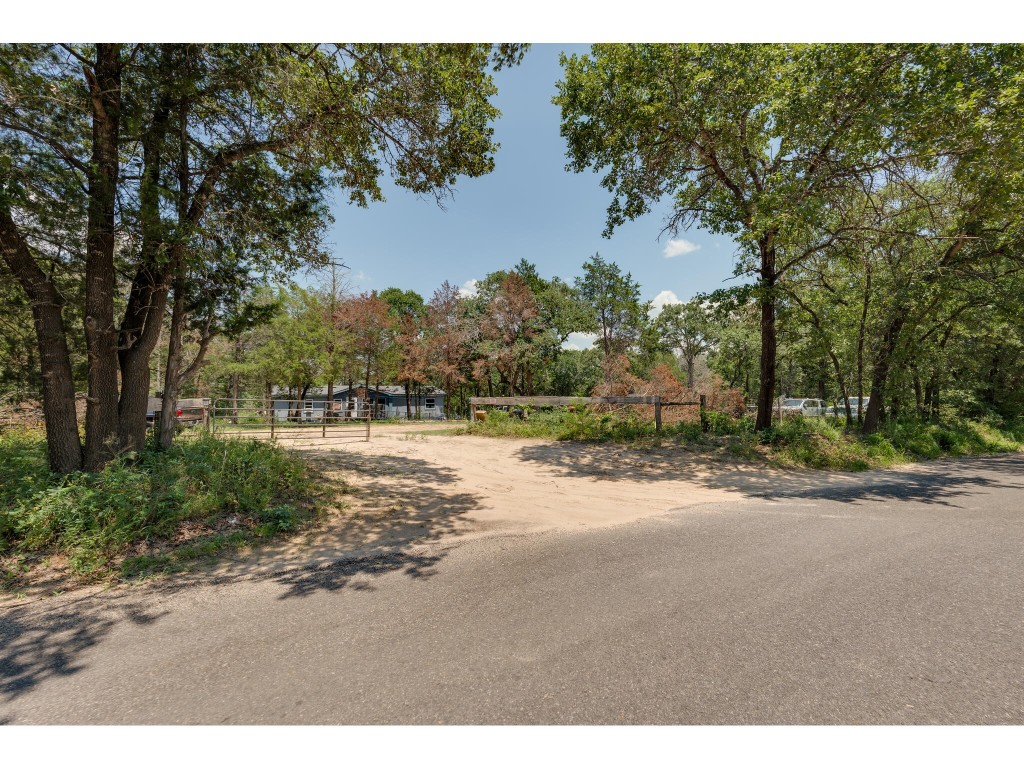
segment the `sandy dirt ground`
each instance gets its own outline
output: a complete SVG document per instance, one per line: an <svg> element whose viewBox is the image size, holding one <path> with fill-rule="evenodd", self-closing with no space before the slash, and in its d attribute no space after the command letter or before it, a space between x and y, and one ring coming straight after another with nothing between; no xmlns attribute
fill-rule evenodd
<svg viewBox="0 0 1024 768"><path fill-rule="evenodd" d="M446 434L452 427L383 426L376 429L371 442L310 440L293 446L323 471L327 482L343 482L349 489L343 508L310 533L264 547L219 565L219 573L232 577L246 571L258 574L288 566L326 566L342 558L373 557L396 551L410 552L433 546L457 545L467 539L492 535L526 535L554 529L583 529L621 524L691 506L763 494L782 483L801 485L822 481L821 473L777 472L713 453L696 454L679 445L645 449L620 445L495 438Z"/></svg>

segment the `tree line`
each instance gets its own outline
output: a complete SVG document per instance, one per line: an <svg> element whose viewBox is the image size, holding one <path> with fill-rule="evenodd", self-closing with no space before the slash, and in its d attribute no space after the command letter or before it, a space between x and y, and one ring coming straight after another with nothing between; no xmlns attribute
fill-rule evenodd
<svg viewBox="0 0 1024 768"><path fill-rule="evenodd" d="M357 294L339 289L335 279L329 285L264 288L255 299L270 315L269 322L224 335L207 354L202 384L194 381L190 392L221 398L269 398L274 390L287 391L289 399L304 400L311 387L326 387L330 399L336 382L369 388L383 384L402 384L407 395L425 388L445 390L447 415L464 414L471 395L506 396L545 394L588 397L598 385L623 385L622 371L644 376L659 363L675 369L674 340L663 333L633 276L596 254L583 264L583 275L572 283L559 277L543 279L536 266L524 259L511 268L486 274L470 293L446 281L426 299L416 292L395 287ZM595 348L587 350L565 348L571 334L595 335ZM191 354L200 355L198 339L192 341Z"/></svg>

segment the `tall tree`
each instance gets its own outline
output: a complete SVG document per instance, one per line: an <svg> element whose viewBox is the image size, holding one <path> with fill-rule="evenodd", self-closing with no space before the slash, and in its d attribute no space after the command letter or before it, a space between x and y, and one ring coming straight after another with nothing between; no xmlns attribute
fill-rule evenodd
<svg viewBox="0 0 1024 768"><path fill-rule="evenodd" d="M692 389L695 385L695 360L709 350L714 340L714 327L708 310L698 299L680 304L669 304L663 307L656 319L656 325L661 341L671 350L679 352L685 362L687 374L687 384Z"/></svg>
<svg viewBox="0 0 1024 768"><path fill-rule="evenodd" d="M396 323L394 342L397 381L401 382L405 388L406 418L412 420L412 389L427 381L427 354L422 325L425 309L424 299L418 293L391 287L381 292L380 296L388 305Z"/></svg>
<svg viewBox="0 0 1024 768"><path fill-rule="evenodd" d="M425 319L425 332L428 354L428 370L433 378L440 383L445 392L445 408L447 416L453 412L455 388L468 380L470 372L470 358L475 330L467 315L464 301L457 286L446 281L433 294L427 305Z"/></svg>
<svg viewBox="0 0 1024 768"><path fill-rule="evenodd" d="M577 278L575 286L580 299L589 309L588 329L597 333L608 371L612 370L608 365L615 356L623 355L632 344L638 341L647 323L647 315L650 305L640 300L641 289L630 273L623 274L617 264L605 261L598 253L583 264L583 275Z"/></svg>
<svg viewBox="0 0 1024 768"><path fill-rule="evenodd" d="M388 358L394 339L398 319L392 314L390 304L375 292L361 294L343 302L338 311L338 323L348 334L354 356L359 360L364 373L364 382L368 397L372 376L381 377L382 362Z"/></svg>
<svg viewBox="0 0 1024 768"><path fill-rule="evenodd" d="M515 272L511 272L502 281L492 299L488 302L480 321L481 349L488 364L498 375L500 383L510 396L528 392L531 375L531 363L538 359L533 344L541 331L538 303L526 279Z"/></svg>

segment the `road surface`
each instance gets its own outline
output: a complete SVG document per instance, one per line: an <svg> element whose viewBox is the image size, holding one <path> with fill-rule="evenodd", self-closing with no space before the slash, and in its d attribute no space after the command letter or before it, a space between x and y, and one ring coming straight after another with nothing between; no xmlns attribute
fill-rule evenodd
<svg viewBox="0 0 1024 768"><path fill-rule="evenodd" d="M859 474L855 481L790 485L733 501L703 504L613 527L449 540L372 559L337 563L331 567L193 583L168 583L83 597L56 598L0 612L0 723L512 723L835 724L1024 723L1024 456L1018 454Z"/></svg>

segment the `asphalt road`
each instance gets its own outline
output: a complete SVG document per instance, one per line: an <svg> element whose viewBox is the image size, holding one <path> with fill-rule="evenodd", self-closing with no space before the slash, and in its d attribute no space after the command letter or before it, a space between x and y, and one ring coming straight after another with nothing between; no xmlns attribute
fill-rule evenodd
<svg viewBox="0 0 1024 768"><path fill-rule="evenodd" d="M708 504L609 529L488 538L331 567L214 584L167 585L9 609L0 615L0 723L546 723L805 724L1024 723L1024 455L935 464L909 471L864 473L851 483L795 485L735 504Z"/></svg>

